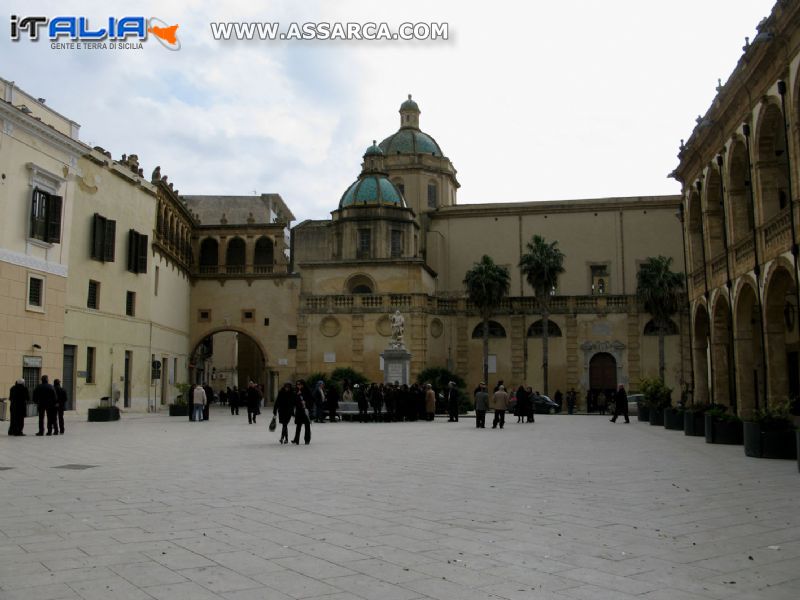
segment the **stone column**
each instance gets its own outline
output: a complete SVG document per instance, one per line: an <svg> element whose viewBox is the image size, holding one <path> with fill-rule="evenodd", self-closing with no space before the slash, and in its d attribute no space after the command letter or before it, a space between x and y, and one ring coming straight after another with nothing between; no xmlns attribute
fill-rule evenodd
<svg viewBox="0 0 800 600"><path fill-rule="evenodd" d="M357 371L363 373L364 371L364 314L355 314L351 316L352 361L352 368Z"/></svg>
<svg viewBox="0 0 800 600"><path fill-rule="evenodd" d="M628 341L627 345L628 353L627 359L628 375L628 381L637 385L641 377L641 367L640 342L642 333L640 325L640 321L635 302L630 302L627 316L627 327Z"/></svg>
<svg viewBox="0 0 800 600"><path fill-rule="evenodd" d="M525 346L527 331L525 327L525 319L524 315L512 315L510 318L511 336L510 334L511 352L511 373L513 382L523 382L526 376L525 369L526 365Z"/></svg>

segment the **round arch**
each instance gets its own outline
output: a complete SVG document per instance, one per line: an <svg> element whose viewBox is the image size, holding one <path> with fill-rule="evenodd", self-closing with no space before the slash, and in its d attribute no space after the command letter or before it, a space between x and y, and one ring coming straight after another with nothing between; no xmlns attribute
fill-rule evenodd
<svg viewBox="0 0 800 600"><path fill-rule="evenodd" d="M727 174L728 184L727 188L728 200L727 212L732 243L736 244L748 239L752 239L753 221L749 191L747 183L750 179L747 169L747 149L741 138L737 137L732 140L728 154L727 167Z"/></svg>
<svg viewBox="0 0 800 600"><path fill-rule="evenodd" d="M748 276L737 284L734 309L734 351L736 363L736 385L738 404L742 418L749 418L754 410L764 405L764 355L762 343L762 328L761 315L759 310L756 283Z"/></svg>
<svg viewBox="0 0 800 600"><path fill-rule="evenodd" d="M700 197L696 190L692 190L687 199L687 235L692 272L702 271L704 267L703 256L702 207L701 209Z"/></svg>
<svg viewBox="0 0 800 600"><path fill-rule="evenodd" d="M544 329L543 324L543 320L539 319L530 325L527 331L527 338L542 338ZM552 338L557 337L562 337L562 331L558 324L551 319L548 319L548 337Z"/></svg>
<svg viewBox="0 0 800 600"><path fill-rule="evenodd" d="M707 308L704 303L698 303L694 310L693 317L693 349L692 353L694 378L693 401L698 404L708 404L711 397L709 384L711 380L710 373L710 321Z"/></svg>
<svg viewBox="0 0 800 600"><path fill-rule="evenodd" d="M800 376L798 369L797 307L795 305L795 283L793 271L786 260L782 257L770 265L765 278L764 307L765 353L768 366L768 406L774 406L800 394Z"/></svg>
<svg viewBox="0 0 800 600"><path fill-rule="evenodd" d="M206 329L200 334L195 335L192 341L191 346L189 369L191 382L197 383L199 378L208 383L212 374L207 371L214 368L212 362L210 367L206 369L205 358L203 368L198 368L198 352L208 339L213 338L216 334L234 333L244 337L260 355L260 364L247 370L242 376L253 378L259 383L263 384L268 390L269 386L267 381L269 362L269 356L262 342L251 332L243 328L234 326L221 326ZM258 373L251 373L254 369Z"/></svg>
<svg viewBox="0 0 800 600"><path fill-rule="evenodd" d="M493 320L488 321L489 337L491 339L498 339L507 337L505 328L501 324ZM471 339L482 339L483 335L483 322L479 322L472 331Z"/></svg>
<svg viewBox="0 0 800 600"><path fill-rule="evenodd" d="M374 294L378 293L376 283L374 279L368 275L363 273L358 273L349 277L345 282L344 289L344 293L349 294Z"/></svg>
<svg viewBox="0 0 800 600"><path fill-rule="evenodd" d="M722 179L719 171L715 166L711 166L707 169L703 191L702 209L706 217L706 222L708 258L712 262L724 253L724 222L722 210Z"/></svg>
<svg viewBox="0 0 800 600"><path fill-rule="evenodd" d="M726 294L718 293L712 300L711 325L712 374L713 380L713 403L729 406L735 413L736 403L733 381L734 364L733 348L731 342L733 331L733 323L730 305Z"/></svg>
<svg viewBox="0 0 800 600"><path fill-rule="evenodd" d="M602 392L614 391L617 387L617 362L614 356L607 352L598 352L593 355L589 361L589 387L592 392Z"/></svg>
<svg viewBox="0 0 800 600"><path fill-rule="evenodd" d="M786 149L783 120L783 116L778 99L771 97L762 104L755 130L756 179L758 184L760 203L761 224L765 223L787 208L789 196L788 185L789 176L785 153Z"/></svg>

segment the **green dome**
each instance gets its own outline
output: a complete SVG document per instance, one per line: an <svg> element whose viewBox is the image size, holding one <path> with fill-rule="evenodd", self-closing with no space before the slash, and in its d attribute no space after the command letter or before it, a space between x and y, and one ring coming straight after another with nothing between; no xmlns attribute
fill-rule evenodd
<svg viewBox="0 0 800 600"><path fill-rule="evenodd" d="M401 194L394 184L385 176L380 174L363 175L344 192L339 204L339 209L354 206L388 206L405 207L405 203Z"/></svg>
<svg viewBox="0 0 800 600"><path fill-rule="evenodd" d="M397 132L389 136L380 143L380 147L384 154L388 156L399 154L427 154L442 157L443 153L437 142L429 135L417 129L409 128L402 128Z"/></svg>
<svg viewBox="0 0 800 600"><path fill-rule="evenodd" d="M378 146L376 140L373 140L373 144L365 151L364 157L371 156L383 156L384 154L383 150Z"/></svg>
<svg viewBox="0 0 800 600"><path fill-rule="evenodd" d="M419 106L416 102L412 100L411 94L409 94L407 100L402 103L400 109L401 111L410 110L420 112Z"/></svg>

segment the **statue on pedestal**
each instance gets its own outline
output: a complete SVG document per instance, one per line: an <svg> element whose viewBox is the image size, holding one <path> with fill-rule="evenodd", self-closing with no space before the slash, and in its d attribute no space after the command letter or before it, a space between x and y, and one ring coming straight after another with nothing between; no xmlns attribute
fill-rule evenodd
<svg viewBox="0 0 800 600"><path fill-rule="evenodd" d="M394 348L400 348L404 347L403 339L404 333L404 319L399 310L397 310L391 317L391 326L392 330L390 346Z"/></svg>

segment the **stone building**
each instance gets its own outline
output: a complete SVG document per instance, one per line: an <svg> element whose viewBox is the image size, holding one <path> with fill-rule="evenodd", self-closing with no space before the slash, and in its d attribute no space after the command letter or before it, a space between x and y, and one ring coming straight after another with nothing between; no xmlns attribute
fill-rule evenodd
<svg viewBox="0 0 800 600"><path fill-rule="evenodd" d="M797 398L800 393L798 318L799 301L797 267L798 229L797 200L800 189L798 173L800 137L800 4L778 1L770 15L759 24L757 36L746 44L737 66L724 85L720 80L717 96L679 152L679 165L673 175L683 186L684 237L688 264L695 399L727 405L746 418L755 410Z"/></svg>
<svg viewBox="0 0 800 600"><path fill-rule="evenodd" d="M557 243L566 256L565 271L551 297L549 391L608 389L622 382L635 390L641 377L658 374L655 328L635 299L637 266L651 256L673 256L676 268L683 266L679 214L681 196L589 199L458 205L457 169L433 137L420 129L420 106L410 97L400 105L400 129L365 151L361 173L339 198L331 198L331 219L305 221L291 229L294 216L279 195L243 196L181 196L158 166L147 178L135 154L114 161L102 148L89 148L61 133L73 154L47 172L63 174L50 183L67 189L63 213L69 236L59 257L70 273L57 307L47 313L58 319L43 354L53 353L45 368L64 379L79 411L95 405L107 395L129 410L158 410L176 397L181 383L203 381L218 389L257 380L272 396L279 381L345 366L360 370L373 380L383 380L380 354L387 346L391 332L389 315L399 309L405 317L405 342L412 356L411 378L430 365L450 368L474 385L482 368L481 321L465 296L462 281L467 270L486 253L511 271L511 294L497 309L489 327L491 379L542 388L542 323L536 300L517 266L526 243L535 233ZM666 343L667 383L678 391L691 381L687 314L677 314ZM28 214L33 190L20 177L26 167L16 165L12 203L21 221ZM6 357L9 382L17 376L26 352L20 347ZM37 122L15 105L4 108L14 119ZM28 253L54 252L27 242ZM29 319L39 319L38 312L20 309ZM13 164L16 156L5 156L3 166Z"/></svg>

